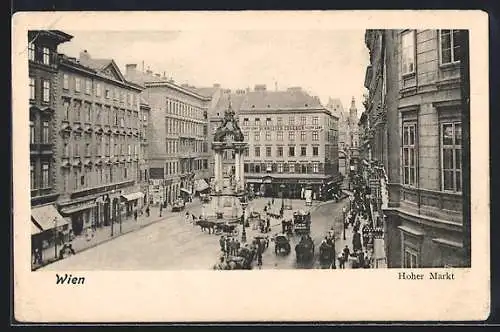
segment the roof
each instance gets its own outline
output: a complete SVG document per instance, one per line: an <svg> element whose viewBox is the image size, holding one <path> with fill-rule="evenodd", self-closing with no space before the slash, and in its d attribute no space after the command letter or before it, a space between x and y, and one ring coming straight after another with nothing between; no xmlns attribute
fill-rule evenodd
<svg viewBox="0 0 500 332"><path fill-rule="evenodd" d="M216 91L221 88L213 87L202 87L200 88L195 88L196 92L201 95L209 97L213 96Z"/></svg>
<svg viewBox="0 0 500 332"><path fill-rule="evenodd" d="M230 97L232 109L236 112L238 112L244 99L245 99L246 95L231 93L225 93L223 94L222 94L214 108L210 111L210 116L215 116L218 112L220 117L224 116L224 112L228 109L229 103L229 99Z"/></svg>
<svg viewBox="0 0 500 332"><path fill-rule="evenodd" d="M319 98L311 96L305 91L297 89L293 89L285 91L257 91L249 92L245 95L245 99L239 108L243 110L260 109L287 109L310 108L317 108L322 107Z"/></svg>

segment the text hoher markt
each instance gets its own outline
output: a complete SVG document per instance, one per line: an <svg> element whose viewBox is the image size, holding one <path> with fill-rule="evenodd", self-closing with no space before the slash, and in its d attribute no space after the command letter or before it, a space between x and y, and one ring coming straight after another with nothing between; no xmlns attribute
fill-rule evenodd
<svg viewBox="0 0 500 332"><path fill-rule="evenodd" d="M398 272L398 279L403 280L455 280L455 276L453 272L445 271L447 272L431 272L425 273L403 272Z"/></svg>
<svg viewBox="0 0 500 332"><path fill-rule="evenodd" d="M83 285L85 281L85 277L80 277L74 276L71 274L66 274L62 275L56 274L56 284L73 285Z"/></svg>

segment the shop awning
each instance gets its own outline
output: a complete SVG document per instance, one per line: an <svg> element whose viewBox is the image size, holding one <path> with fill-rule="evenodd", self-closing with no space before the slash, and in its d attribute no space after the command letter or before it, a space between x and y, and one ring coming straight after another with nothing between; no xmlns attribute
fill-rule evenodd
<svg viewBox="0 0 500 332"><path fill-rule="evenodd" d="M188 190L184 188L180 188L180 191L185 193L189 195L193 194Z"/></svg>
<svg viewBox="0 0 500 332"><path fill-rule="evenodd" d="M63 208L61 209L61 213L65 215L70 215L76 212L82 211L88 209L95 207L97 205L93 202L91 203L89 203L82 205L71 207Z"/></svg>
<svg viewBox="0 0 500 332"><path fill-rule="evenodd" d="M144 196L145 195L141 192L134 192L136 193L124 194L120 196L125 199L127 201L131 201L143 198Z"/></svg>
<svg viewBox="0 0 500 332"><path fill-rule="evenodd" d="M199 192L205 190L209 188L209 186L205 180L203 179L199 179L195 181L195 190Z"/></svg>
<svg viewBox="0 0 500 332"><path fill-rule="evenodd" d="M57 210L54 205L47 205L43 206L37 207L31 209L31 215L35 222L41 227L42 231L50 230L51 229L68 224L67 220L61 216Z"/></svg>

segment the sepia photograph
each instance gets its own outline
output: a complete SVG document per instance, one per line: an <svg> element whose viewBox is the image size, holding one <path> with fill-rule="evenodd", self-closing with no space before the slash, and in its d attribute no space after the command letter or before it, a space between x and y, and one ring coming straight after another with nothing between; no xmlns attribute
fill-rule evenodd
<svg viewBox="0 0 500 332"><path fill-rule="evenodd" d="M203 275L207 287L212 279L227 277L246 288L246 294L258 287L257 279L271 287L282 278L264 274L279 270L300 277L302 287L316 282L312 269L334 288L359 280L376 285L377 272L386 271L385 283L430 283L439 290L445 282L459 290L465 281L462 272L475 266L488 273L489 249L483 244L472 258L472 229L482 216L472 216L473 205L481 197L471 189L471 178L488 175L487 154L472 159L475 136L470 129L487 133L487 90L480 95L471 93L471 57L472 29L466 23L408 28L403 22L375 27L360 23L339 27L314 26L315 20L326 22L329 14L315 13L277 16L286 23L278 29L271 26L272 16L264 16L260 27L256 15L178 12L161 14L188 25L165 24L138 26L146 16L123 29L106 29L101 15L82 17L78 20L50 19L26 26L13 38L26 89L15 85L14 94L20 90L13 113L22 113L13 134L18 159L14 158L15 176L24 179L17 193L23 196L22 220L15 212L14 239L23 242L23 256L16 255L15 264L22 260L30 279L47 278L50 287L90 288L90 273L113 272L120 278L126 271ZM485 117L471 117L471 96L486 100ZM481 231L489 237L485 204L474 209L484 214ZM302 17L312 27L286 27ZM122 25L135 16L115 14ZM481 196L489 179L479 178ZM227 25L212 23L227 18ZM234 25L240 15L243 23ZM98 22L93 28L85 22Z"/></svg>

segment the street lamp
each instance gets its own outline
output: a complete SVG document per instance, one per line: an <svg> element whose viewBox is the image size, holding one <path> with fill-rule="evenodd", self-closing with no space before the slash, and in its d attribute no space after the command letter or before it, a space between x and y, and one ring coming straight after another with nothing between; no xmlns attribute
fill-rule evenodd
<svg viewBox="0 0 500 332"><path fill-rule="evenodd" d="M343 239L345 242L346 238L346 225L345 218L346 212L346 208L345 205L342 209L342 213L343 217L342 221L343 225Z"/></svg>
<svg viewBox="0 0 500 332"><path fill-rule="evenodd" d="M57 259L57 219L55 216L54 221L54 241L55 255L55 259Z"/></svg>
<svg viewBox="0 0 500 332"><path fill-rule="evenodd" d="M282 200L281 209L283 212L284 208L284 193L285 185L283 184L280 185L281 192L281 196Z"/></svg>
<svg viewBox="0 0 500 332"><path fill-rule="evenodd" d="M110 199L110 210L115 212L115 213L111 214L110 212L111 220L111 237L115 236L114 235L114 222L116 212L115 204L115 199L113 198L112 202ZM112 190L111 192L112 196L114 195L115 191L116 190Z"/></svg>
<svg viewBox="0 0 500 332"><path fill-rule="evenodd" d="M244 199L245 196L242 196L241 199L241 205L243 210L242 221L242 229L243 227L242 233L242 237L241 239L242 243L246 243L246 229L245 225L246 221L245 218L246 212L246 208L248 204Z"/></svg>

